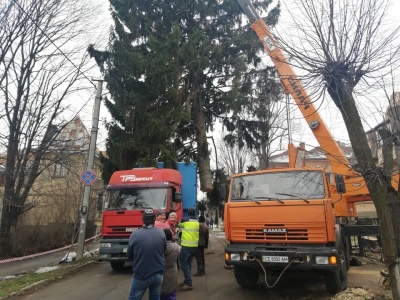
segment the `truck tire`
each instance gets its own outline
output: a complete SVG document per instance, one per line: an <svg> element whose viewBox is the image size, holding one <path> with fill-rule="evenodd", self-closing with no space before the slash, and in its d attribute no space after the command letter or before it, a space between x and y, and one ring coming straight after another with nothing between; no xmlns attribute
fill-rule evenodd
<svg viewBox="0 0 400 300"><path fill-rule="evenodd" d="M116 271L122 270L124 266L124 262L110 262L112 269Z"/></svg>
<svg viewBox="0 0 400 300"><path fill-rule="evenodd" d="M336 249L340 249L343 248L346 256L346 266L348 271L350 267L351 255L351 244L352 246L351 240L349 236L344 236L341 231L337 232L341 235L338 236L337 234L337 241L341 236L342 240L341 243L337 243L336 248Z"/></svg>
<svg viewBox="0 0 400 300"><path fill-rule="evenodd" d="M350 244L351 246L351 241L348 240L348 242L344 244L346 257L346 265L347 271L348 271L350 267L351 255Z"/></svg>
<svg viewBox="0 0 400 300"><path fill-rule="evenodd" d="M324 277L326 286L327 289L330 294L334 295L346 289L347 287L347 262L345 254L343 247L340 252L340 259L339 266L338 270L334 271L327 271L324 273Z"/></svg>
<svg viewBox="0 0 400 300"><path fill-rule="evenodd" d="M235 278L237 282L241 287L246 288L253 288L257 285L259 276L259 273L257 269L252 268L248 268L240 266L234 266L234 272Z"/></svg>

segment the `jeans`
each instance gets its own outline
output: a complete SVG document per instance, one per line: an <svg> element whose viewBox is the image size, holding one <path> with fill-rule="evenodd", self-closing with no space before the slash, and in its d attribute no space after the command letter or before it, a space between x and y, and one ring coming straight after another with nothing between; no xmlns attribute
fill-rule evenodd
<svg viewBox="0 0 400 300"><path fill-rule="evenodd" d="M196 257L197 265L197 272L200 273L204 274L205 272L205 256L204 252L205 247L199 245L197 249L195 257Z"/></svg>
<svg viewBox="0 0 400 300"><path fill-rule="evenodd" d="M182 246L180 252L179 259L180 257L180 266L183 272L184 276L184 283L191 286L192 284L191 272L192 264L192 260L195 255L197 251L197 247L188 247Z"/></svg>
<svg viewBox="0 0 400 300"><path fill-rule="evenodd" d="M159 300L160 298L161 288L163 279L163 275L159 274L155 274L145 280L139 280L134 277L132 277L131 283L131 287L129 296L128 300L141 300L146 290L149 289L149 300Z"/></svg>

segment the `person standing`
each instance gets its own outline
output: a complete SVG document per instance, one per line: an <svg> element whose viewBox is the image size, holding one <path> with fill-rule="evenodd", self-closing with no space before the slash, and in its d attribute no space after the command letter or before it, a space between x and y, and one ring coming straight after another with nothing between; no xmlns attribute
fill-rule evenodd
<svg viewBox="0 0 400 300"><path fill-rule="evenodd" d="M199 230L199 241L197 250L195 256L197 263L197 273L194 274L194 276L201 276L205 275L205 251L208 247L209 237L209 229L207 225L205 223L205 217L200 215L199 220L200 225Z"/></svg>
<svg viewBox="0 0 400 300"><path fill-rule="evenodd" d="M128 259L133 262L133 274L129 296L128 300L141 300L146 290L149 289L149 300L159 300L160 296L165 262L164 253L166 249L166 238L164 232L159 228L154 227L155 219L156 217L152 209L145 209L142 216L143 223L143 227L132 233L129 239L127 251Z"/></svg>
<svg viewBox="0 0 400 300"><path fill-rule="evenodd" d="M179 247L177 243L173 242L173 237L170 229L166 229L163 230L166 237L167 243L167 247L165 253L165 264L163 280L161 290L161 295L160 300L176 300L176 290L177 286L178 274L177 261L179 253Z"/></svg>
<svg viewBox="0 0 400 300"><path fill-rule="evenodd" d="M195 210L191 207L188 211L188 218L182 219L178 226L181 230L180 237L180 242L181 248L179 258L180 262L180 266L183 272L184 276L184 282L180 286L181 291L193 290L191 272L192 264L192 260L196 253L199 241L199 232L200 224L196 218L195 220Z"/></svg>
<svg viewBox="0 0 400 300"><path fill-rule="evenodd" d="M177 240L177 236L176 227L178 220L177 221L177 216L176 212L170 212L168 218L169 219L165 222L167 226L171 231L173 237L173 241L175 241Z"/></svg>
<svg viewBox="0 0 400 300"><path fill-rule="evenodd" d="M214 221L212 217L211 216L209 220L210 228L213 229L213 227Z"/></svg>
<svg viewBox="0 0 400 300"><path fill-rule="evenodd" d="M164 210L160 209L160 211L159 209L156 215L156 218L154 226L155 227L159 228L164 229L168 227L166 223L165 224L166 218L166 214Z"/></svg>

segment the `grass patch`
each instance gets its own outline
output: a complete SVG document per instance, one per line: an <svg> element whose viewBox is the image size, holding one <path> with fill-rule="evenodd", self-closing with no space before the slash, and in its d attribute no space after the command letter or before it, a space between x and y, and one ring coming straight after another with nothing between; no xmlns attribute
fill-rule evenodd
<svg viewBox="0 0 400 300"><path fill-rule="evenodd" d="M0 298L6 298L17 293L22 290L26 290L30 287L43 285L60 279L67 275L72 274L92 262L98 260L95 258L87 258L81 260L59 265L59 268L45 273L28 273L20 275L17 277L10 278L2 280L0 278Z"/></svg>

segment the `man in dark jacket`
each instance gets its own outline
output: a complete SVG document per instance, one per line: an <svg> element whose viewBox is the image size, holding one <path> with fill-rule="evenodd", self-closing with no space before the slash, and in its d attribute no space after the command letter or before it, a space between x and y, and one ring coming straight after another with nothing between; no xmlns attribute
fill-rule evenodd
<svg viewBox="0 0 400 300"><path fill-rule="evenodd" d="M146 290L149 289L149 300L160 299L161 288L165 263L164 254L166 247L166 238L162 229L154 227L155 217L155 212L151 209L146 209L143 213L142 217L144 225L139 230L132 232L132 233L129 239L127 253L129 260L133 260L133 276L131 282L131 288L128 300L141 300Z"/></svg>
<svg viewBox="0 0 400 300"><path fill-rule="evenodd" d="M204 256L205 251L208 247L209 237L209 229L207 225L205 223L205 217L200 215L199 220L200 225L199 230L199 241L197 251L195 257L196 257L197 265L197 272L192 276L203 276L205 273L205 254Z"/></svg>

